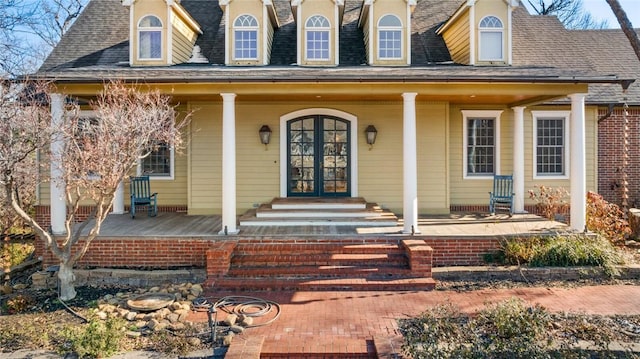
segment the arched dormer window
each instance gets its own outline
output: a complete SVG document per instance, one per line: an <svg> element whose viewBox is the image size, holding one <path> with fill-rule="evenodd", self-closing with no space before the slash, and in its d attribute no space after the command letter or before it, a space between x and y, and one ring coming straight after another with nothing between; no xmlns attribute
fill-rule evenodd
<svg viewBox="0 0 640 359"><path fill-rule="evenodd" d="M306 60L320 60L324 61L330 59L329 55L330 41L329 43L330 35L330 23L326 17L319 15L309 17L305 24L306 44Z"/></svg>
<svg viewBox="0 0 640 359"><path fill-rule="evenodd" d="M504 40L504 27L502 21L495 16L490 15L483 18L482 19L479 24L479 61L503 61L504 59L503 48Z"/></svg>
<svg viewBox="0 0 640 359"><path fill-rule="evenodd" d="M147 15L140 19L138 23L138 58L141 60L160 60L162 57L162 22L158 17L151 15Z"/></svg>
<svg viewBox="0 0 640 359"><path fill-rule="evenodd" d="M234 60L256 60L258 57L257 41L258 33L258 21L252 15L244 14L246 15L241 15L233 22L234 32Z"/></svg>
<svg viewBox="0 0 640 359"><path fill-rule="evenodd" d="M402 59L402 24L400 19L394 15L389 14L380 18L378 25L378 55L379 59Z"/></svg>

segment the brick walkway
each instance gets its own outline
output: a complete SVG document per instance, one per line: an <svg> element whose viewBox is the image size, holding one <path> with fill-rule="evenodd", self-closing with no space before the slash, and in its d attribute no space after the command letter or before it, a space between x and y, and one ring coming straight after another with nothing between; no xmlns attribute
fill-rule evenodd
<svg viewBox="0 0 640 359"><path fill-rule="evenodd" d="M396 319L418 314L427 308L441 303L452 302L464 312L474 312L488 303L494 303L515 296L534 304L539 304L552 311L569 311L588 314L640 314L640 286L622 285L607 285L570 288L538 288L492 289L462 292L446 291L404 292L298 292L222 293L212 292L208 294L212 299L230 295L252 296L276 302L281 305L281 316L267 326L249 329L235 338L226 358L235 358L233 350L243 348L243 354L237 358L252 358L246 351L245 342L263 338L261 349L262 357L330 358L335 357L364 358L391 357L400 352ZM206 313L197 313L193 320L206 320Z"/></svg>

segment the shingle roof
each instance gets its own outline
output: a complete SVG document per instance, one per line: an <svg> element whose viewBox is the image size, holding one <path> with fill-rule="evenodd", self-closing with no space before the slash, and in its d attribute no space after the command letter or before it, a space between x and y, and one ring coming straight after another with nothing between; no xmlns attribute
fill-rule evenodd
<svg viewBox="0 0 640 359"><path fill-rule="evenodd" d="M529 15L523 7L517 8L513 15L513 66L489 66L479 67L451 64L451 57L442 38L434 31L457 10L463 0L419 0L412 16L412 66L387 68L363 66L366 62L363 35L357 24L363 0L346 0L343 24L340 30L340 66L333 68L315 68L292 66L296 61L296 27L288 0L273 0L281 27L274 32L270 66L256 68L220 67L224 62L224 17L217 0L182 0L181 4L201 26L203 33L196 41L210 64L189 64L166 67L132 67L128 66L129 52L129 11L117 0L91 0L81 15L41 67L41 75L64 81L95 81L110 77L120 77L130 79L154 79L158 81L182 80L197 81L244 81L253 80L302 81L308 79L324 81L354 80L363 81L380 80L432 81L483 80L557 82L569 81L586 82L611 81L603 75L615 74L624 78L638 78L640 73L638 60L634 63L629 55L632 50L621 31L570 31L565 29L555 17ZM589 98L597 102L609 102L619 98L619 85L592 85L593 92ZM638 84L634 84L630 93L639 100ZM608 58L605 53L616 53Z"/></svg>
<svg viewBox="0 0 640 359"><path fill-rule="evenodd" d="M638 79L631 85L626 96L631 104L640 105L640 60L636 56L627 38L620 29L593 30L566 30L555 16L530 16L524 9L520 8L513 13L514 28L513 33L513 66L534 66L538 64L546 64L554 67L580 70L605 75L614 75L623 79ZM591 84L587 101L591 103L603 103L622 102L623 93L619 84Z"/></svg>

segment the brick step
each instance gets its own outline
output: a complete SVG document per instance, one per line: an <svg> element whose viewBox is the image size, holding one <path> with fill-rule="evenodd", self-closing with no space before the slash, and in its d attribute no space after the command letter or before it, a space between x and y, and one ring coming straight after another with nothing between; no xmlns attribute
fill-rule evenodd
<svg viewBox="0 0 640 359"><path fill-rule="evenodd" d="M330 254L317 253L315 254L284 254L262 255L234 255L231 259L231 268L249 266L268 266L275 267L279 266L324 265L350 266L357 265L367 265L371 266L376 265L388 266L393 265L405 265L407 261L405 254L344 254L346 253Z"/></svg>
<svg viewBox="0 0 640 359"><path fill-rule="evenodd" d="M234 254L243 255L259 254L270 255L274 255L286 253L307 254L319 253L328 254L340 253L361 254L369 254L388 253L401 254L405 252L397 243L381 244L328 244L324 243L320 244L316 243L303 244L297 243L275 243L271 244L257 243L239 243L234 250Z"/></svg>
<svg viewBox="0 0 640 359"><path fill-rule="evenodd" d="M265 342L261 349L260 358L281 359L288 359L292 358L305 359L377 359L376 347L370 340L351 338L346 335L294 336L284 336L277 341Z"/></svg>
<svg viewBox="0 0 640 359"><path fill-rule="evenodd" d="M354 278L304 279L244 278L232 277L225 277L221 278L210 278L206 284L212 285L215 290L254 291L275 290L292 291L338 291L342 290L361 291L403 291L434 290L436 281L432 278L395 278L391 279L379 278Z"/></svg>
<svg viewBox="0 0 640 359"><path fill-rule="evenodd" d="M247 277L258 278L271 277L275 278L310 277L322 278L337 277L358 277L362 278L367 277L383 277L387 278L394 277L411 277L411 272L408 266L401 267L397 266L343 266L330 265L326 266L293 266L271 267L251 267L231 268L227 275L230 277Z"/></svg>

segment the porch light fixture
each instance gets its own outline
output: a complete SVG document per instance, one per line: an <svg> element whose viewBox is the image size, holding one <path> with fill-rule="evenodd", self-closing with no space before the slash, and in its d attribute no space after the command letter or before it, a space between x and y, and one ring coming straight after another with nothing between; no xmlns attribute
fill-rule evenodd
<svg viewBox="0 0 640 359"><path fill-rule="evenodd" d="M372 125L368 125L368 126L365 130L367 143L370 147L370 151L372 147L376 140L377 134L377 129Z"/></svg>
<svg viewBox="0 0 640 359"><path fill-rule="evenodd" d="M260 128L259 133L259 135L261 143L265 145L265 151L267 147L267 146L270 142L271 133L272 133L271 129L266 125L264 125Z"/></svg>

